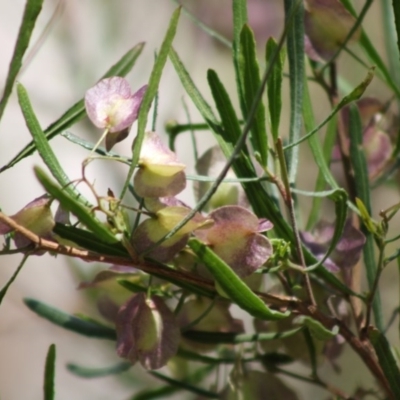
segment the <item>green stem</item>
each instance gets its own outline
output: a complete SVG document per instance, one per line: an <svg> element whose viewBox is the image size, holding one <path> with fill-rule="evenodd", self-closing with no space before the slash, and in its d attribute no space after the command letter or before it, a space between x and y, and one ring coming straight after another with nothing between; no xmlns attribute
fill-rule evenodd
<svg viewBox="0 0 400 400"><path fill-rule="evenodd" d="M385 265L384 264L384 256L385 244L386 243L382 242L379 245L379 256L376 274L375 277L369 296L367 298L367 304L366 317L365 328L368 328L370 324L372 308L374 303L374 298L377 291L380 277Z"/></svg>
<svg viewBox="0 0 400 400"><path fill-rule="evenodd" d="M286 201L286 206L288 207L291 223L293 230L294 237L297 254L298 259L303 269L306 269L306 265L299 232L295 215L294 202L293 200L285 158L283 150L282 140L279 137L276 143L276 148L278 159L280 163L282 179L284 185L287 198ZM316 306L316 302L313 293L310 279L309 275L305 272L304 277L308 299L312 305Z"/></svg>

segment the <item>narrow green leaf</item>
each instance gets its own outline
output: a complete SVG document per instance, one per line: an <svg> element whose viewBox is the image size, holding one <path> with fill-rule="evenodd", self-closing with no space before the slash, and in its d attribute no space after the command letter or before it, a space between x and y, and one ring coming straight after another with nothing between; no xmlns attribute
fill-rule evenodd
<svg viewBox="0 0 400 400"><path fill-rule="evenodd" d="M247 0L233 0L232 4L233 14L233 25L234 30L233 34L234 38L234 57L239 63L240 55L240 38L243 27L247 22L248 17L247 16Z"/></svg>
<svg viewBox="0 0 400 400"><path fill-rule="evenodd" d="M156 388L146 389L138 393L131 398L131 400L150 400L160 398L164 399L165 397L174 393L181 389L187 389L186 386L170 384L169 380L167 386L163 386ZM187 384L198 384L204 380L215 368L214 366L205 366L197 369L187 377L184 382ZM164 375L160 376L156 377L165 380ZM190 385L189 388L193 388Z"/></svg>
<svg viewBox="0 0 400 400"><path fill-rule="evenodd" d="M233 144L226 141L224 132L213 113L210 107L196 87L176 53L171 48L170 58L187 93L195 105L202 116L208 124L225 156L229 158L232 153L233 148ZM276 205L260 183L256 183L242 184L251 203L254 210L259 217L264 217L270 219L273 223L278 233L284 238L292 237L290 227L282 217ZM240 157L233 163L233 168L238 178L243 178L256 177L255 171L251 165Z"/></svg>
<svg viewBox="0 0 400 400"><path fill-rule="evenodd" d="M69 211L77 217L80 223L84 225L98 237L100 241L111 244L117 243L118 241L110 230L100 221L93 215L89 209L80 203L74 198L69 195L65 189L58 186L51 180L41 168L35 166L34 170L36 176L47 192L53 197L57 199L65 210Z"/></svg>
<svg viewBox="0 0 400 400"><path fill-rule="evenodd" d="M222 344L220 343L229 344L236 344L243 343L264 341L277 340L285 338L292 336L301 330L303 328L299 327L288 331L278 332L259 333L251 334L241 334L225 332L210 332L204 331L190 330L182 332L182 336L189 340L198 342L203 343Z"/></svg>
<svg viewBox="0 0 400 400"><path fill-rule="evenodd" d="M337 104L331 112L319 125L295 142L291 143L284 147L284 150L286 150L296 146L302 142L309 139L311 137L317 132L336 115L336 113L342 109L343 107L360 98L372 80L374 75L375 67L371 67L365 79L354 89L347 95L343 97L341 101Z"/></svg>
<svg viewBox="0 0 400 400"><path fill-rule="evenodd" d="M137 136L132 145L132 162L127 175L125 183L120 196L118 196L122 199L127 190L135 168L138 162L141 148L144 138L146 126L151 105L157 93L162 73L168 57L177 29L181 8L181 6L174 11L170 21L169 26L154 64L149 80L147 88L140 107L138 118Z"/></svg>
<svg viewBox="0 0 400 400"><path fill-rule="evenodd" d="M356 196L360 199L366 210L369 216L372 213L367 162L362 145L362 127L358 108L354 105L350 105L349 122L350 148L351 161L354 171L354 180L356 192ZM372 233L364 228L364 233L366 237L366 243L363 249L364 261L368 284L371 291L374 286L377 272L377 267L374 254L374 238ZM374 297L372 307L376 324L379 330L384 331L384 326L382 308L379 290L377 287Z"/></svg>
<svg viewBox="0 0 400 400"><path fill-rule="evenodd" d="M233 364L237 363L237 357L233 354L229 356L223 356L213 357L199 354L198 352L186 350L187 349L180 348L178 351L177 356L186 360L198 362L207 364L212 365L229 364ZM241 363L248 363L257 361L261 361L264 365L268 365L268 368L272 368L275 366L283 364L293 363L294 359L286 354L274 352L269 352L258 356L245 358L241 356Z"/></svg>
<svg viewBox="0 0 400 400"><path fill-rule="evenodd" d="M304 59L304 8L303 3L296 2L292 0L285 0L284 2L286 21L289 21L289 17L293 11L294 7L296 7L294 16L288 29L287 40L287 49L289 66L290 102L290 117L289 140L289 145L298 142L301 132L302 122L303 94L304 74L305 70ZM292 185L296 180L296 175L298 170L299 150L291 145L287 153L288 165L288 173L289 181Z"/></svg>
<svg viewBox="0 0 400 400"><path fill-rule="evenodd" d="M132 363L128 362L122 362L115 365L110 366L101 368L95 367L97 368L87 367L82 366L72 363L68 363L67 368L70 372L77 376L84 378L95 378L113 375L119 374L128 371L132 367Z"/></svg>
<svg viewBox="0 0 400 400"><path fill-rule="evenodd" d="M148 288L143 286L144 285L137 284L126 279L121 278L116 280L118 284L125 288L126 289L134 293L145 292L149 291L148 290Z"/></svg>
<svg viewBox="0 0 400 400"><path fill-rule="evenodd" d="M210 365L230 364L234 364L237 360L234 356L221 356L213 357L200 354L198 352L187 350L183 348L179 348L177 355L178 357L194 362L198 362ZM250 359L246 358L241 358L241 363L245 363L249 361L255 361L254 356Z"/></svg>
<svg viewBox="0 0 400 400"><path fill-rule="evenodd" d="M319 140L315 135L311 135L308 139L308 143L312 152L314 158L320 172L323 176L327 184L328 184L333 188L337 188L339 187L331 173L329 166L329 162L331 155L329 153L329 158L325 158L325 156L321 147ZM315 130L314 128L316 124L313 112L310 94L309 91L308 86L306 83L302 86L304 87L303 110L303 114L305 127L308 132L311 132ZM336 129L335 131L336 123L332 127L332 131L328 131L327 134L329 133L335 135L335 139L331 140L336 140ZM303 79L306 79L305 75Z"/></svg>
<svg viewBox="0 0 400 400"><path fill-rule="evenodd" d="M313 376L317 376L318 372L317 359L317 353L314 339L309 329L307 327L302 331L303 335L307 348L311 366L311 375Z"/></svg>
<svg viewBox="0 0 400 400"><path fill-rule="evenodd" d="M33 138L36 147L41 157L53 176L58 182L60 185L65 186L65 190L69 195L80 199L81 202L87 203L76 189L74 185L70 185L71 181L65 173L47 140L34 113L26 89L18 82L17 87L18 98L21 109L25 119L26 124Z"/></svg>
<svg viewBox="0 0 400 400"><path fill-rule="evenodd" d="M400 399L400 373L399 368L394 357L389 343L384 334L382 334L377 328L370 327L368 330L368 335L371 342L375 350L379 360L379 363L382 369L384 374L388 381L393 393L393 398Z"/></svg>
<svg viewBox="0 0 400 400"><path fill-rule="evenodd" d="M283 69L285 57L285 52L281 50L277 59L272 67L271 73L267 83L267 88L269 112L270 114L271 131L274 142L278 139L279 133L280 118L282 106L282 91ZM267 41L266 50L266 60L267 66L270 62L277 48L277 43L272 37Z"/></svg>
<svg viewBox="0 0 400 400"><path fill-rule="evenodd" d="M64 225L57 222L54 227L52 231L62 239L76 243L80 247L101 254L110 256L129 257L129 255L127 251L120 242L111 244L101 241L97 236L90 232L73 226Z"/></svg>
<svg viewBox="0 0 400 400"><path fill-rule="evenodd" d="M22 59L28 47L35 24L42 8L43 0L27 0L25 6L24 12L12 58L10 63L5 85L3 95L0 101L0 121L2 117L9 98L12 92L13 85L22 66Z"/></svg>
<svg viewBox="0 0 400 400"><path fill-rule="evenodd" d="M205 398L214 398L219 399L220 397L219 393L217 393L209 391L202 389L184 381L177 380L155 371L150 371L149 373L155 377L169 384L185 390Z"/></svg>
<svg viewBox="0 0 400 400"><path fill-rule="evenodd" d="M52 307L35 299L25 298L24 301L28 308L40 316L46 319L54 324L79 334L94 338L114 340L116 339L116 335L115 330L100 324L83 320L60 310Z"/></svg>
<svg viewBox="0 0 400 400"><path fill-rule="evenodd" d="M231 300L235 302L239 307L245 310L255 317L267 320L273 320L285 318L289 315L289 312L282 313L268 308L266 304L256 295L251 290L236 274L232 269L209 248L198 240L199 239L191 238L188 243L191 248L205 265L212 274L218 283Z"/></svg>
<svg viewBox="0 0 400 400"><path fill-rule="evenodd" d="M400 36L400 2L393 0L382 0L381 4L382 12L382 22L385 29L385 33L384 38L386 50L386 56L388 60L388 68L393 80L398 88L400 85L400 44L399 40Z"/></svg>
<svg viewBox="0 0 400 400"><path fill-rule="evenodd" d="M241 41L240 38L242 29L247 22L247 0L233 0L232 4L233 16L233 44L232 48L233 52L233 65L234 63L237 91L239 100L243 116L246 115L245 87L243 72L240 59L241 57L240 45Z"/></svg>
<svg viewBox="0 0 400 400"><path fill-rule="evenodd" d="M303 325L308 328L313 337L317 339L322 341L326 341L334 337L338 334L340 326L336 325L330 330L325 327L318 321L310 317L306 316L301 316L296 319L296 323Z"/></svg>
<svg viewBox="0 0 400 400"><path fill-rule="evenodd" d="M382 59L377 51L375 46L371 42L367 34L362 29L359 43L361 47L369 59L371 64L375 66L378 70L378 74L385 83L395 92L397 97L400 97L400 90L397 86L389 72L386 66L386 64ZM358 17L356 11L353 6L351 0L341 0L341 1L348 11L356 18ZM370 3L374 0L367 0L366 3Z"/></svg>
<svg viewBox="0 0 400 400"><path fill-rule="evenodd" d="M47 140L49 140L56 136L80 120L86 115L83 98L70 108L57 120L48 127L44 132ZM145 43L140 43L131 49L114 65L101 77L101 79L113 76L126 76L134 66L136 61L143 49ZM34 152L36 148L34 141L32 141L27 145L7 164L0 169L0 173L12 167L20 161Z"/></svg>
<svg viewBox="0 0 400 400"><path fill-rule="evenodd" d="M172 395L177 392L179 388L170 385L166 385L166 386L157 387L157 388L146 389L136 394L132 397L131 396L130 400L147 400L160 399L158 398L165 399L167 395L168 396Z"/></svg>
<svg viewBox="0 0 400 400"><path fill-rule="evenodd" d="M0 291L0 303L1 305L2 301L6 294L9 288L16 278L24 265L29 256L30 255L25 255L21 261L19 265L14 273L9 280Z"/></svg>
<svg viewBox="0 0 400 400"><path fill-rule="evenodd" d="M396 30L397 34L398 54L399 56L400 52L400 4L398 1L394 0L392 2L394 15L395 25Z"/></svg>
<svg viewBox="0 0 400 400"><path fill-rule="evenodd" d="M317 222L318 218L321 199L326 196L317 194L325 185L325 183L329 185L334 189L338 189L339 187L329 168L332 151L333 146L336 140L336 121L331 119L327 130L324 149L322 149L319 139L316 135L310 135L308 142L315 161L318 167L319 173L314 197L313 210L310 215L307 225L307 229L311 229L313 225ZM308 85L304 84L304 94L303 113L306 130L310 131L315 124L311 101L308 89ZM348 200L347 201L348 206L354 209L354 205Z"/></svg>
<svg viewBox="0 0 400 400"><path fill-rule="evenodd" d="M259 66L256 53L256 45L253 31L251 29L246 23L241 31L240 40L240 51L243 75L245 107L245 112L244 119L247 120L254 100L261 85ZM261 100L258 105L252 125L250 139L251 139L254 151L259 153L263 167L267 165L268 148L265 115L265 108Z"/></svg>
<svg viewBox="0 0 400 400"><path fill-rule="evenodd" d="M336 118L332 118L330 122L328 123L324 142L322 150L318 137L314 136L309 139L308 143L312 151L315 160L318 166L322 164L322 167L318 167L318 174L314 190L316 192L322 191L330 181L332 187L336 187L338 186L329 168L330 166L331 157L336 140ZM314 225L316 224L320 217L320 211L323 198L321 197L314 197L309 217L307 223L306 230L311 230ZM316 126L314 122L308 124L306 121L306 111L303 115L306 127L311 126L309 127ZM306 98L304 102L305 104L307 102Z"/></svg>
<svg viewBox="0 0 400 400"><path fill-rule="evenodd" d="M291 243L295 243L291 228L283 217L272 197L267 192L260 182L243 182L242 185L254 211L259 218L268 218L274 225L274 229L279 237ZM202 116L208 124L218 144L227 158L231 156L233 148L233 143L228 143L225 139L225 133L216 119L210 107L196 87L176 53L171 48L170 58L187 93L195 105ZM251 163L242 154L233 162L233 168L238 178L256 178L257 176ZM323 268L319 268L314 272L331 285L337 288L343 293L353 294L348 287L341 282L331 273ZM317 261L313 255L304 248L303 250L308 265L315 264Z"/></svg>
<svg viewBox="0 0 400 400"><path fill-rule="evenodd" d="M49 348L46 359L45 369L44 384L44 400L54 400L55 396L55 368L56 352L56 348L53 343Z"/></svg>
<svg viewBox="0 0 400 400"><path fill-rule="evenodd" d="M232 149L239 139L241 135L241 129L239 120L227 92L215 71L211 70L208 70L207 79L222 122L223 130L223 135L224 141L230 145Z"/></svg>
<svg viewBox="0 0 400 400"><path fill-rule="evenodd" d="M182 84L187 93L200 113L204 119L209 125L211 127L217 127L219 124L209 104L205 100L194 83L188 72L175 50L171 46L169 57Z"/></svg>

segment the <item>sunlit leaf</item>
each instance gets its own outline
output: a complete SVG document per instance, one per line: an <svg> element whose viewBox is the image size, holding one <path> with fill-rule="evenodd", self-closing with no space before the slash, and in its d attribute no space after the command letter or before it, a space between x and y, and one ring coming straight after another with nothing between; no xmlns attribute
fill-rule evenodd
<svg viewBox="0 0 400 400"><path fill-rule="evenodd" d="M0 101L0 121L9 98L11 94L14 83L22 66L22 59L29 45L30 39L38 17L42 8L43 0L27 0L25 7L23 16L12 58L10 63L5 85L3 95Z"/></svg>
<svg viewBox="0 0 400 400"><path fill-rule="evenodd" d="M53 343L49 348L46 359L45 369L44 384L44 400L54 400L55 396L55 370L56 352L56 348Z"/></svg>

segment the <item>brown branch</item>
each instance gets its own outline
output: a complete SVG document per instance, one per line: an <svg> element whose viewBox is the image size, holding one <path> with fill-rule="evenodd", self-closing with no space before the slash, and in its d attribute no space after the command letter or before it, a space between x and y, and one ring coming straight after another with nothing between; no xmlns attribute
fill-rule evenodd
<svg viewBox="0 0 400 400"><path fill-rule="evenodd" d="M179 281L198 286L203 289L217 295L214 284L211 280L202 278L192 273L174 270L163 265L144 261L135 262L128 258L104 255L86 250L82 250L69 246L62 245L52 241L41 238L36 234L20 225L11 218L0 212L0 220L8 225L14 230L20 233L30 240L40 249L81 259L87 262L98 262L116 265L131 266L150 274L165 278L169 280ZM339 327L339 332L361 358L372 373L392 400L396 400L393 395L389 384L380 366L372 346L368 339L360 340L347 326L344 322L337 318L327 316L320 312L317 307L306 303L294 297L275 295L264 293L254 292L268 304L282 310L288 309L292 310L296 314L309 316L318 321L326 328L331 329L336 325Z"/></svg>

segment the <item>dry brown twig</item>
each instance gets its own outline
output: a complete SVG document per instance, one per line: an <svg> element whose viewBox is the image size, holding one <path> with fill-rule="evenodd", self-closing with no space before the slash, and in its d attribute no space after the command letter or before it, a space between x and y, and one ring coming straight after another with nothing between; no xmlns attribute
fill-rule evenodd
<svg viewBox="0 0 400 400"><path fill-rule="evenodd" d="M31 231L25 228L0 211L0 220L8 225L14 230L20 233L33 242L38 249L81 259L87 262L99 262L113 265L130 266L138 269L149 274L156 275L165 279L195 285L213 294L217 295L213 281L202 278L190 272L181 272L159 264L154 264L145 260L135 261L129 258L105 255L60 244L40 237ZM365 363L373 375L387 394L391 400L396 400L392 393L390 386L378 362L376 355L372 346L368 339L361 340L348 328L346 324L336 317L327 316L319 311L317 307L301 300L295 297L291 297L265 293L254 292L269 305L282 310L290 309L293 313L311 317L319 322L328 329L332 329L336 324L339 328L339 332L345 339Z"/></svg>

